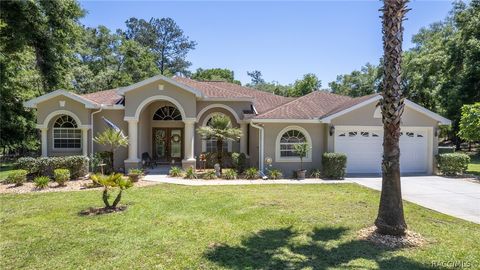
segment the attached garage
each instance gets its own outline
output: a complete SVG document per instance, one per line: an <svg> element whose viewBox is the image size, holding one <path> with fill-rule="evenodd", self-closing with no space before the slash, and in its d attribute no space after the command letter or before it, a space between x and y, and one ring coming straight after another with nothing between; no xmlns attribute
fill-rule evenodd
<svg viewBox="0 0 480 270"><path fill-rule="evenodd" d="M334 151L347 154L347 173L355 174L368 173L381 173L381 167L383 148L383 128L377 126L373 127L361 126L336 126L334 136ZM400 148L401 152L400 159L401 173L416 173L420 174L431 173L432 163L432 140L433 132L431 127L401 127Z"/></svg>

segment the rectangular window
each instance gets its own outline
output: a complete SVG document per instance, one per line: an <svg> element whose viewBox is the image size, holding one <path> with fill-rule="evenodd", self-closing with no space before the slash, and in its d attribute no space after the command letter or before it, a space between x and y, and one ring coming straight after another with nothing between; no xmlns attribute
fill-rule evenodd
<svg viewBox="0 0 480 270"><path fill-rule="evenodd" d="M217 152L217 144L216 146L217 140L215 139L208 139L210 140L205 140L206 146L205 152ZM223 147L223 152L228 152L228 146L229 142L225 141L224 140Z"/></svg>
<svg viewBox="0 0 480 270"><path fill-rule="evenodd" d="M81 130L79 129L65 128L54 128L53 131L53 147L55 148L68 149L80 149L81 147Z"/></svg>
<svg viewBox="0 0 480 270"><path fill-rule="evenodd" d="M283 157L296 157L300 156L296 153L294 146L297 143L281 143L280 146L280 156Z"/></svg>

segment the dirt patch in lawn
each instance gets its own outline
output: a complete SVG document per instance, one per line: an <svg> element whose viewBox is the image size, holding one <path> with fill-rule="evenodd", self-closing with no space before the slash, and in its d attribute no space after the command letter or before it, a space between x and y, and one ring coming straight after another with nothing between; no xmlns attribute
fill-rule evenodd
<svg viewBox="0 0 480 270"><path fill-rule="evenodd" d="M396 248L419 247L424 245L428 242L424 237L417 233L407 230L405 236L399 236L383 235L378 233L375 226L372 226L367 228L363 229L358 232L358 238L362 240L366 240L371 242L377 245L393 249Z"/></svg>
<svg viewBox="0 0 480 270"><path fill-rule="evenodd" d="M0 194L5 193L13 193L15 194L28 193L57 192L75 191L90 190L98 190L102 188L96 187L92 187L92 181L88 179L69 180L64 186L58 186L58 184L54 182L50 182L46 188L42 189L38 189L33 182L27 182L20 186L16 186L13 184L0 184ZM134 186L137 187L148 186L158 184L157 182L139 180L139 181L134 183Z"/></svg>
<svg viewBox="0 0 480 270"><path fill-rule="evenodd" d="M98 208L94 208L92 207L88 209L79 212L80 217L81 216L93 216L107 214L121 212L126 210L127 209L127 205L123 205L115 208L104 208L106 207Z"/></svg>

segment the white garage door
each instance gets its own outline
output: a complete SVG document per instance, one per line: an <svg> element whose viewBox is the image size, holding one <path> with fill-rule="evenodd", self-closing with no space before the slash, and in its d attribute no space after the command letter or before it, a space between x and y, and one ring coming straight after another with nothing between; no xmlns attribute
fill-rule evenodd
<svg viewBox="0 0 480 270"><path fill-rule="evenodd" d="M363 127L351 128L336 127L335 132L335 152L345 153L347 156L347 173L381 173L381 167L383 148L383 129L380 127L361 128ZM424 173L428 171L428 146L427 129L402 127L400 142L401 155L400 164L402 173Z"/></svg>

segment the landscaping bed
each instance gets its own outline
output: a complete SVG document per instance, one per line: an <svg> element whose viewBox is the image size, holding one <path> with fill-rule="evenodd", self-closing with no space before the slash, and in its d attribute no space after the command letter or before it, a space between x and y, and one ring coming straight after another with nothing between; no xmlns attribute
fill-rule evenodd
<svg viewBox="0 0 480 270"><path fill-rule="evenodd" d="M46 188L41 189L37 188L33 182L25 182L22 186L17 186L14 184L0 184L0 194L5 193L14 193L18 194L36 192L34 193L51 192L79 191L82 190L98 190L102 188L98 187L91 187L92 183L92 180L82 178L77 180L72 180L65 183L65 186L60 186L54 182L50 182ZM154 182L141 180L134 183L134 186L139 187L153 185L157 184Z"/></svg>

